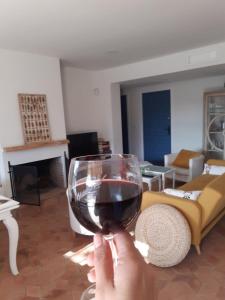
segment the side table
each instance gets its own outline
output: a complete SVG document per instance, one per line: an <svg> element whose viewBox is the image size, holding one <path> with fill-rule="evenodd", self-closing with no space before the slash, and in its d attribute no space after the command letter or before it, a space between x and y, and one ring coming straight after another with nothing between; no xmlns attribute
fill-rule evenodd
<svg viewBox="0 0 225 300"><path fill-rule="evenodd" d="M172 177L172 186L174 189L175 185L175 169L166 167L153 165L149 165L142 169L142 176L145 175L151 176L149 175L157 176L155 175L161 176L162 180L162 189L165 189L165 179L167 175L171 175Z"/></svg>
<svg viewBox="0 0 225 300"><path fill-rule="evenodd" d="M152 183L156 181L158 182L158 188L160 192L161 188L161 175L152 175L142 174L142 182L143 182L147 183L149 191L150 190L152 189Z"/></svg>

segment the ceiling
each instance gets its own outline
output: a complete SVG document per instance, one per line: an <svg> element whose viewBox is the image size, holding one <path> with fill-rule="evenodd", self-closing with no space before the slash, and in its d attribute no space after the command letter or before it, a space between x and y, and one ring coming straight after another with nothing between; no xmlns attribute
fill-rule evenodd
<svg viewBox="0 0 225 300"><path fill-rule="evenodd" d="M66 64L81 68L92 70L97 70L126 64L185 50L225 41L225 0L219 0L166 0L34 0L0 0L0 48L16 50L58 57Z"/></svg>

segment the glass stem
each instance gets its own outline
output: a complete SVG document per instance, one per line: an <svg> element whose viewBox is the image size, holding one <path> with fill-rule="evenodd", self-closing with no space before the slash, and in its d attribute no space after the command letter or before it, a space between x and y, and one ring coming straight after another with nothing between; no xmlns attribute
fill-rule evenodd
<svg viewBox="0 0 225 300"><path fill-rule="evenodd" d="M113 235L111 234L112 235L105 236L105 238L108 242L111 250L113 262L114 270L116 266L117 268L118 263L118 259L117 250L113 239Z"/></svg>

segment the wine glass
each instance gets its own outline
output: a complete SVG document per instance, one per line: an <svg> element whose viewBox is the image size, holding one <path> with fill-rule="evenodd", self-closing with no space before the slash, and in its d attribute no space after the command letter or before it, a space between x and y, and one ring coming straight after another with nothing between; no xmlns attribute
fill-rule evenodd
<svg viewBox="0 0 225 300"><path fill-rule="evenodd" d="M102 233L107 239L115 233L128 227L139 213L141 203L142 191L142 179L139 164L137 159L134 155L128 154L105 154L98 155L78 157L71 160L68 182L68 190L69 204L75 216L78 220L85 228L94 233ZM94 299L93 291L95 287L91 286L82 294L82 300ZM111 244L112 256L115 249Z"/></svg>

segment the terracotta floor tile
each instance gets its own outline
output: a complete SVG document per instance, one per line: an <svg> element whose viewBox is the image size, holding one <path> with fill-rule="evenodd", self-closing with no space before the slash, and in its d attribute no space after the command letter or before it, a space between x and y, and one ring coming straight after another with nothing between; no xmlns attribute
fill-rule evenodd
<svg viewBox="0 0 225 300"><path fill-rule="evenodd" d="M32 286L27 286L26 289L26 296L35 298L35 297L37 298L41 298L42 294L41 296L41 290L40 286L30 285Z"/></svg>
<svg viewBox="0 0 225 300"><path fill-rule="evenodd" d="M39 298L35 297L32 297L26 296L21 299L22 300L39 300L44 298L37 297Z"/></svg>
<svg viewBox="0 0 225 300"><path fill-rule="evenodd" d="M65 190L59 189L55 189L42 195L41 207L23 205L15 212L17 221L19 223L20 235L17 261L20 274L17 276L13 276L10 271L8 263L8 239L7 232L1 221L0 226L0 300L79 300L82 292L86 288L90 285L86 275L88 269L86 266L80 267L64 257L64 254L69 251L75 251L81 248L90 242L91 238L86 237L79 235L75 235L72 231L69 224L67 203L65 195ZM182 263L172 268L164 269L155 267L149 265L156 278L155 283L155 288L156 300L208 300L225 299L225 218L223 218L206 237L201 246L202 254L198 257L193 246L188 255Z"/></svg>

